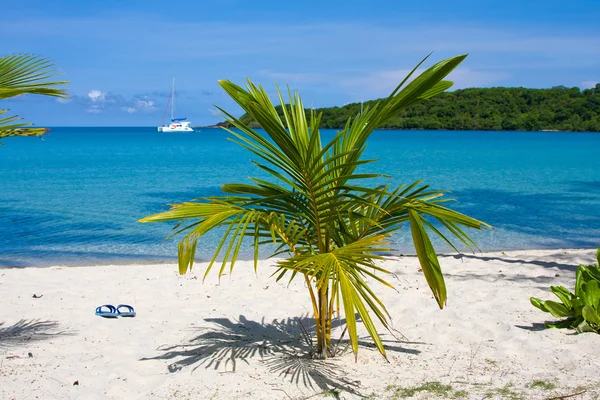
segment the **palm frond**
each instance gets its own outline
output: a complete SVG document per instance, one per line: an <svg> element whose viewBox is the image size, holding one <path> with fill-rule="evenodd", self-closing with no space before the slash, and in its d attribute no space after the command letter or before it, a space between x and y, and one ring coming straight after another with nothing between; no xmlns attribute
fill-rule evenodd
<svg viewBox="0 0 600 400"><path fill-rule="evenodd" d="M3 99L25 94L36 94L48 96L63 97L67 97L67 92L63 89L54 88L56 86L63 85L69 83L66 81L53 81L48 79L61 75L60 71L52 61L30 54L13 54L0 57L0 99Z"/></svg>
<svg viewBox="0 0 600 400"><path fill-rule="evenodd" d="M21 119L17 116L9 116L0 118L0 139L13 136L40 136L46 133L48 129L44 128L31 128L29 123L21 122L20 123ZM6 113L9 110L4 110L0 109L0 116Z"/></svg>
<svg viewBox="0 0 600 400"><path fill-rule="evenodd" d="M443 206L448 200L443 192L417 182L391 189L390 185L377 186L370 184L375 179L388 178L384 174L357 172L358 168L374 161L362 158L369 136L375 128L408 106L441 93L452 85L445 77L465 59L464 55L442 61L427 69L410 82L408 76L388 97L347 122L346 126L327 142L323 142L319 127L321 115L313 110L306 112L299 94L287 88L287 97L276 87L277 97L283 112L280 116L264 88L248 80L244 88L229 81L218 81L225 91L265 131L258 131L219 107L223 115L235 129L228 129L232 140L259 158L254 163L268 178L251 178L249 182L223 185L224 195L173 205L170 210L144 218L140 222L178 221L176 234L185 234L179 246L179 269L182 274L192 267L198 239L211 230L219 228L225 230L205 273L205 278L221 256L218 276L233 269L243 241L251 240L254 247L254 268L257 269L258 247L268 243L274 244L274 254L287 256L277 262L276 279L303 277L308 287L315 315L319 348L326 357L334 305L342 303L353 350L358 351L357 314L380 352L386 354L375 323L387 327L389 317L382 303L370 287L369 280L392 286L380 276L388 272L375 263L388 248L386 238L408 223L424 275L440 307L446 303L446 289L440 265L429 236L432 232L458 251L453 239L469 248L476 247L463 228L483 229L489 225ZM408 75L414 75L426 58ZM182 221L189 224L180 229Z"/></svg>
<svg viewBox="0 0 600 400"><path fill-rule="evenodd" d="M34 55L26 54L13 54L0 57L0 100L26 94L32 94L67 98L67 92L63 89L56 88L56 86L67 84L67 81L54 81L50 79L62 74L51 61ZM33 128L31 123L23 122L18 115L0 118L0 139L13 136L41 136L49 130L45 128ZM0 115L5 114L8 110L0 110Z"/></svg>

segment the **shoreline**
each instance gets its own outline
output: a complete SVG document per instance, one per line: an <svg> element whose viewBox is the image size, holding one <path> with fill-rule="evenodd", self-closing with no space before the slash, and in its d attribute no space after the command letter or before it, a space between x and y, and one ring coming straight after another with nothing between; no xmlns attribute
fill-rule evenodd
<svg viewBox="0 0 600 400"><path fill-rule="evenodd" d="M111 266L142 266L165 265L177 265L177 257L174 257L160 261L156 261L151 259L141 259L137 256L136 258L102 262L96 261L92 263L75 264L71 263L53 263L42 265L26 265L20 266L4 265L0 265L0 271L7 269L48 268L56 267L65 268L89 268ZM549 248L527 249L491 250L476 252L471 252L467 251L459 253L453 252L444 252L436 253L440 258L447 257L457 258L478 256L483 258L486 254L495 253L538 252L556 252L591 251L595 251L596 247L581 248ZM416 253L412 253L398 252L398 254L385 254L386 260L394 259L404 257L410 257L417 258ZM237 261L244 262L248 262L254 260L250 257L240 256ZM195 266L209 263L210 257L204 260L199 260L194 263ZM264 263L274 259L262 257L258 262Z"/></svg>
<svg viewBox="0 0 600 400"><path fill-rule="evenodd" d="M446 392L437 396L425 390L415 392L414 399L450 398L460 392L465 399L500 398L509 392L524 398L539 399L575 393L576 386L587 385L579 399L597 399L600 389L588 380L600 367L600 361L587 355L600 352L600 335L542 328L549 316L529 304L529 296L551 299L550 285L562 285L573 289L576 265L593 263L596 250L555 249L497 252L439 258L448 287L448 305L439 311L422 275L416 257L392 257L381 264L392 273L387 279L397 290L373 285L392 317L392 332L381 330L389 361L385 361L369 342L363 328L358 329L361 337L357 363L352 353L324 361L306 359L309 347L302 339L301 326L311 330L310 302L303 282L277 282L271 276L270 260L262 260L255 276L252 262L240 261L233 273L218 280L214 270L203 282L204 264L196 264L191 273L180 277L175 264L160 264L123 266L16 268L0 270L0 291L4 303L0 311L0 398L67 398L120 399L143 398L285 399L298 399L338 392L343 399L394 398L394 394L439 383ZM130 304L138 311L135 318L104 319L93 314L100 304ZM343 328L339 327L331 334L338 338ZM533 383L543 381L545 389Z"/></svg>
<svg viewBox="0 0 600 400"><path fill-rule="evenodd" d="M526 132L547 133L600 133L600 131L574 130L547 129L535 130L529 130L489 129L461 129L439 128L435 129L427 128L410 128L388 127L379 127L374 130L377 131L436 131L459 132L470 132L474 131L479 132L518 132L522 133ZM234 127L230 127L213 125L211 126L198 126L192 127L195 131L199 131L202 129L210 129L214 130L221 129L235 129ZM345 128L342 126L339 127L331 128L324 128L321 130L341 130ZM263 129L258 126L250 127L253 129Z"/></svg>

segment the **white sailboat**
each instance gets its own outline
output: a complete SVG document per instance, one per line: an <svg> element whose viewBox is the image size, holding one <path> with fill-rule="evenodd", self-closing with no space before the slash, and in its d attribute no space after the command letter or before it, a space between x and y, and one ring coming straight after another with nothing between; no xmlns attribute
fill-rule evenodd
<svg viewBox="0 0 600 400"><path fill-rule="evenodd" d="M171 93L168 98L163 117L161 124L158 128L158 132L192 132L193 130L191 127L191 122L185 120L188 118L174 118L175 112L175 80L173 77ZM167 125L164 124L164 122L168 108L169 102L171 102L171 123Z"/></svg>

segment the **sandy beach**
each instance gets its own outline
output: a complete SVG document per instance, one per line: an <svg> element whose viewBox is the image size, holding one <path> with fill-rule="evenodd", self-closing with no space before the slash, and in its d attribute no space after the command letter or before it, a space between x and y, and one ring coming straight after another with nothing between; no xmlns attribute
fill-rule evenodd
<svg viewBox="0 0 600 400"><path fill-rule="evenodd" d="M593 263L595 250L542 250L485 253L475 255L445 256L440 259L447 280L448 306L439 311L420 272L416 257L393 257L384 262L398 291L377 287L393 319L394 332L384 334L389 363L364 338L356 363L351 352L327 361L313 361L306 357L309 347L302 339L300 324L311 327L308 293L299 281L289 287L270 278L272 261L263 261L256 277L249 262L240 262L232 276L225 276L220 283L212 273L203 283L203 264L196 265L191 275L179 276L175 265L152 265L0 269L0 399L302 399L323 397L388 399L392 398L544 399L578 393L573 399L598 399L600 390L595 378L600 367L600 335L588 334L575 335L573 331L544 329L543 323L550 316L530 306L529 296L550 299L549 285L573 287L576 265ZM138 315L134 318L105 319L94 315L97 305L123 303L134 306ZM342 332L337 327L334 338Z"/></svg>

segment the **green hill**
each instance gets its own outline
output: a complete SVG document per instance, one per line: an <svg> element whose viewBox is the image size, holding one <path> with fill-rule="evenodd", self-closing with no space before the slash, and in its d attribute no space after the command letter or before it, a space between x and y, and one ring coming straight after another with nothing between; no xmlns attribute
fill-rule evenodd
<svg viewBox="0 0 600 400"><path fill-rule="evenodd" d="M572 131L589 131L600 132L600 83L595 88L583 90L560 86L549 89L503 88L472 88L446 92L434 98L414 105L404 111L379 128L388 129L464 130L509 130L530 131L549 130ZM360 112L360 102L338 107L329 107L317 109L323 113L321 128L342 128L348 119ZM250 120L249 115L243 115L241 120L256 127L256 123ZM372 106L377 100L364 102L364 107Z"/></svg>

